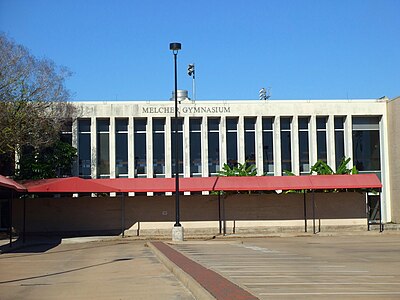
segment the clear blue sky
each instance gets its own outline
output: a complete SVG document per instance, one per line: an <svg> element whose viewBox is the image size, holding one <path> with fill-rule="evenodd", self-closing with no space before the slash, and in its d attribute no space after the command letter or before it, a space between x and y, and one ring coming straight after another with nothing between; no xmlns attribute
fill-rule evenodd
<svg viewBox="0 0 400 300"><path fill-rule="evenodd" d="M246 0L221 0L205 1L177 0L173 1L137 0L0 0L0 30L19 43L25 45L35 56L51 58L56 64L67 66L74 74L66 83L76 100L165 100L169 98L173 89L173 56L169 48L169 42L182 42L182 49L178 55L178 88L191 91L192 83L186 72L188 63L196 63L196 86L198 99L258 99L258 90L263 87L271 87L272 99L334 99L377 98L385 95L392 98L400 95L400 0Z"/></svg>

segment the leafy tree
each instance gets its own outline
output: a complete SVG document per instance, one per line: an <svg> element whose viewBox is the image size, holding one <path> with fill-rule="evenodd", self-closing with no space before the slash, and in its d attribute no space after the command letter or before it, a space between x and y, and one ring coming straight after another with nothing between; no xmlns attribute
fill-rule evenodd
<svg viewBox="0 0 400 300"><path fill-rule="evenodd" d="M61 176L70 175L71 171L71 166L77 154L77 150L69 144L58 140L54 145L38 150L30 147L23 152L20 161L20 168L17 179L38 179L59 177Z"/></svg>
<svg viewBox="0 0 400 300"><path fill-rule="evenodd" d="M29 145L38 151L59 141L59 133L63 123L73 115L73 106L68 102L70 95L64 84L65 79L71 74L65 67L58 67L50 60L43 58L39 59L35 57L24 47L15 43L0 32L0 156L10 158L21 157L22 150Z"/></svg>

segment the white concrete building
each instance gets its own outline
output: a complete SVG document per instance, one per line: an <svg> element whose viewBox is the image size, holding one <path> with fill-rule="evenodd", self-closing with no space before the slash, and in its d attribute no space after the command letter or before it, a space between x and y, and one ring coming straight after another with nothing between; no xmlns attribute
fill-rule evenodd
<svg viewBox="0 0 400 300"><path fill-rule="evenodd" d="M335 169L343 157L349 157L360 172L376 173L383 183L381 195L383 222L399 221L399 193L400 179L399 170L390 170L394 163L398 165L399 150L399 125L396 116L400 109L400 99L326 100L257 100L193 101L187 98L187 91L179 91L180 98L178 130L179 156L179 170L182 177L203 176L214 176L224 164L247 163L256 165L259 175L281 176L287 170L299 175L308 174L312 165L321 158ZM175 144L173 131L174 117L174 100L159 101L103 101L75 102L77 109L77 117L70 132L64 132L78 150L78 160L74 172L81 177L102 178L133 177L173 177L174 170L173 149Z"/></svg>

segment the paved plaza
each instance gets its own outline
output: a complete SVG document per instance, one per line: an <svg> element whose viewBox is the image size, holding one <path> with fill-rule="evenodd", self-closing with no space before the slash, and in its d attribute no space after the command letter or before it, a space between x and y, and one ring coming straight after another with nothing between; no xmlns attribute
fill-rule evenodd
<svg viewBox="0 0 400 300"><path fill-rule="evenodd" d="M169 270L172 266L161 262L152 249L155 244L160 246L161 252L170 252L175 255L174 270L184 268L186 276L195 278L200 286L219 299L234 299L218 296L229 293L216 294L212 286L222 289L228 287L227 282L233 284L229 289L241 290L250 295L248 299L400 299L400 234L386 232L382 234L368 233L345 235L336 234L332 236L313 235L297 237L221 238L210 240L191 240L179 243L173 243L169 241L154 242L125 239L114 239L102 241L80 242L62 241L58 244L43 244L27 247L0 255L0 291L1 299L195 299L196 293L184 284Z"/></svg>

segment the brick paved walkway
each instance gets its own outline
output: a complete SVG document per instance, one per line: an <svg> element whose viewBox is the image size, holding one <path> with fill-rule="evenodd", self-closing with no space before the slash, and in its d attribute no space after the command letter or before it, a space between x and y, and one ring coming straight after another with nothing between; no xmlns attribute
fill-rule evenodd
<svg viewBox="0 0 400 300"><path fill-rule="evenodd" d="M195 280L218 300L248 300L259 299L245 290L215 272L200 265L169 246L163 242L151 242L154 246L172 262Z"/></svg>

